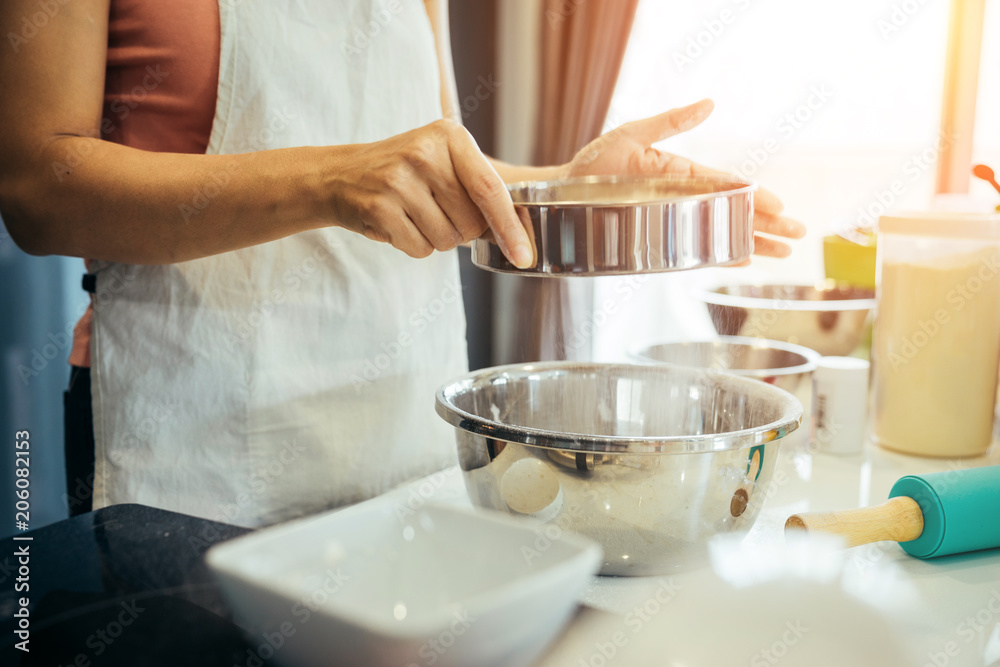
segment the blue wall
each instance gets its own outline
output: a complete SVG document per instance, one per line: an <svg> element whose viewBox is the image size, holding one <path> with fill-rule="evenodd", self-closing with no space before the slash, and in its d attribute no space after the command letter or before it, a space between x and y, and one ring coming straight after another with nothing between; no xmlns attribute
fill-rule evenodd
<svg viewBox="0 0 1000 667"><path fill-rule="evenodd" d="M73 325L86 306L86 295L80 287L80 277L84 269L82 260L59 257L35 257L25 254L12 242L0 220L0 363L2 367L0 392L0 495L4 500L0 517L0 535L5 536L14 532L14 436L16 431L28 429L30 433L31 528L36 528L66 517L64 458L63 454L62 397L69 375L68 359Z"/></svg>

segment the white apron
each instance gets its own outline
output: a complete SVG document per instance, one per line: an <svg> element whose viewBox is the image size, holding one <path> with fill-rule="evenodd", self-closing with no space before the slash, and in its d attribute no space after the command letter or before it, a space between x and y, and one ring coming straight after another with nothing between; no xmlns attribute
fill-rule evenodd
<svg viewBox="0 0 1000 667"><path fill-rule="evenodd" d="M369 498L408 479L438 470L455 461L453 435L432 409L436 386L466 370L465 326L455 251L415 261L394 248L333 227L301 234L252 248L170 266L134 266L98 262L92 346L93 399L96 448L94 506L135 502L246 526L262 525ZM421 0L221 0L221 60L217 107L208 153L224 154L309 145L328 145L377 141L441 118L438 71L431 28ZM192 225L230 175L222 171L178 207Z"/></svg>

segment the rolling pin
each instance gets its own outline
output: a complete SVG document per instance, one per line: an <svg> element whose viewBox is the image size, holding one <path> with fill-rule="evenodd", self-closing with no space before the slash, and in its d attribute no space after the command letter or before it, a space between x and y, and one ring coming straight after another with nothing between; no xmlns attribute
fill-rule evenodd
<svg viewBox="0 0 1000 667"><path fill-rule="evenodd" d="M891 489L888 502L878 506L845 511L806 513L790 516L785 525L786 531L801 530L834 533L845 537L849 547L885 540L897 541L909 555L923 559L985 549L1000 547L1000 465L920 475L907 476L898 480Z"/></svg>

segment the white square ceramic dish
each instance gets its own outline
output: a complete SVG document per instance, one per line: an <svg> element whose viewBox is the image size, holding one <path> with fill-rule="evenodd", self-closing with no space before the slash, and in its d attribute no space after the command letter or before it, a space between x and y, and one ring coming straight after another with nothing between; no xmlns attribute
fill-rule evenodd
<svg viewBox="0 0 1000 667"><path fill-rule="evenodd" d="M212 548L206 558L239 622L254 634L249 653L287 665L445 666L529 665L560 631L575 609L578 594L600 567L601 551L595 543L552 526L498 514L429 505L414 511L399 500L384 497L343 510L263 530Z"/></svg>

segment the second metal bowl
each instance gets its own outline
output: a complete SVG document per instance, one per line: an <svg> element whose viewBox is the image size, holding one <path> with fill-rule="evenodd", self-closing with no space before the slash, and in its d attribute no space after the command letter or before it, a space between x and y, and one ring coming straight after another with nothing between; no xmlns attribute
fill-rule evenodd
<svg viewBox="0 0 1000 667"><path fill-rule="evenodd" d="M818 352L802 346L765 339L736 336L723 336L716 340L706 341L667 342L640 346L632 352L632 357L641 363L664 363L708 369L714 369L760 380L772 384L797 396L803 404L809 405L811 375L821 357Z"/></svg>
<svg viewBox="0 0 1000 667"><path fill-rule="evenodd" d="M583 534L599 542L604 550L603 575L657 575L703 563L709 538L720 533L746 533L754 523L773 473L777 442L800 425L802 406L791 394L757 380L692 368L645 365L551 362L489 368L461 377L439 389L436 399L437 413L456 428L459 461L469 495L474 505L534 517L547 523L535 541L521 549L528 559L563 529Z"/></svg>
<svg viewBox="0 0 1000 667"><path fill-rule="evenodd" d="M594 276L667 271L734 264L748 260L753 252L753 194L757 187L753 182L730 175L697 177L665 175L653 177L602 176L513 184L508 187L516 209L534 244L536 263L528 269L517 269L507 260L496 243L483 237L472 241L472 262L482 268L499 272L544 276Z"/></svg>
<svg viewBox="0 0 1000 667"><path fill-rule="evenodd" d="M801 345L814 350L825 356L847 356L863 342L869 329L867 325L875 303L873 290L827 281L816 285L783 285L775 284L753 285L731 285L698 292L695 296L706 304L715 329L720 335L758 337Z"/></svg>

